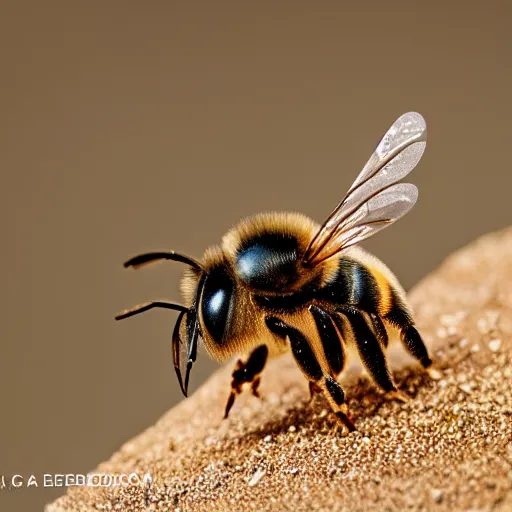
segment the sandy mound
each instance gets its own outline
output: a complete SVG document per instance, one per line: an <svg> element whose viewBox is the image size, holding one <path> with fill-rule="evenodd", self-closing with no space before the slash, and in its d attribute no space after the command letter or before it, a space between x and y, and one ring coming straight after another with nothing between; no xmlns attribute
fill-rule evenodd
<svg viewBox="0 0 512 512"><path fill-rule="evenodd" d="M82 487L70 488L68 493L47 508L47 512L105 510L139 511L164 510L365 510L512 510L512 229L486 236L455 254L414 289L411 296L420 329L444 378L432 382L398 350L394 357L398 386L412 398L405 404L385 400L364 375L353 371L341 378L358 431L349 435L335 434L335 420L322 396L310 402L306 382L289 356L270 362L264 372L261 386L262 402L246 392L237 401L227 421L221 419L229 388L231 365L218 371L191 397L167 413L157 424L131 441L96 470L101 473L152 474L152 484L104 488Z"/></svg>

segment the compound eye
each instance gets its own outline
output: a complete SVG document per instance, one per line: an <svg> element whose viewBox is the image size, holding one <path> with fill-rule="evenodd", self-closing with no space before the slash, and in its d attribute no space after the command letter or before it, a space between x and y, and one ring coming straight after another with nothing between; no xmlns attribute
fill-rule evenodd
<svg viewBox="0 0 512 512"><path fill-rule="evenodd" d="M218 344L222 344L228 330L234 295L234 284L232 279L223 267L211 270L206 279L203 290L201 302L203 322L212 339Z"/></svg>
<svg viewBox="0 0 512 512"><path fill-rule="evenodd" d="M272 291L283 289L297 277L298 246L296 238L280 234L266 234L250 239L238 252L236 260L236 270L239 277L249 285L259 290Z"/></svg>

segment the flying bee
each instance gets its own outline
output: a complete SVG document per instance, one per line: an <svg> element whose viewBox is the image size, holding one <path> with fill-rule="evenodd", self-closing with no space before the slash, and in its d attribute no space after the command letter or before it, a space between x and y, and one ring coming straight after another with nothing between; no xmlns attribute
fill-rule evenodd
<svg viewBox="0 0 512 512"><path fill-rule="evenodd" d="M207 248L201 262L175 252L156 252L136 256L125 263L125 267L137 268L159 260L179 261L189 266L182 280L183 305L163 301L146 303L117 315L118 320L155 308L168 308L179 312L172 336L174 366L182 392L187 396L190 371L196 359L198 340L202 340L209 355L219 362L240 353L249 354L245 361L238 360L232 374L231 389L225 410L226 418L243 384L249 384L254 395L258 396L260 377L268 358L290 350L298 366L308 381L311 394L322 391L338 419L350 432L356 428L349 416L344 391L336 379L346 364L347 348L354 347L367 371L377 386L392 397L402 399L407 398L396 386L386 360L386 351L390 330L397 330L406 349L426 369L432 371L432 361L417 329L403 289L397 279L385 264L359 247L358 243L390 225L407 213L417 201L418 192L414 184L396 183L410 173L420 160L426 145L426 123L420 114L413 112L403 115L391 126L343 199L321 226L300 213L264 213L242 220L224 236L220 245Z"/></svg>

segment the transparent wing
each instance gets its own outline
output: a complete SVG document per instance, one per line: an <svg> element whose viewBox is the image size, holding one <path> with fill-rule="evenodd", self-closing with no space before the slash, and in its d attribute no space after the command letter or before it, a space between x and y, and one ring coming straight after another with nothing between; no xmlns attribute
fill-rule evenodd
<svg viewBox="0 0 512 512"><path fill-rule="evenodd" d="M319 254L311 263L317 264L332 256L338 252L362 241L395 222L407 213L415 205L418 195L418 190L416 186L406 183L392 185L374 196L362 205L336 229Z"/></svg>
<svg viewBox="0 0 512 512"><path fill-rule="evenodd" d="M397 220L413 206L417 196L417 190L407 189L411 197L404 201L405 190L390 187L410 173L420 160L426 145L426 123L420 114L412 112L402 115L387 132L342 201L329 216L311 242L304 257L304 263L311 265L316 264L346 247L345 243L354 237L358 240L348 245L352 245L370 236L379 230ZM410 205L399 216L392 215L388 218L382 218L380 223L375 216L379 210L383 214L389 215L388 210L376 209L372 214L372 228L362 229L361 217L373 210L362 207L378 197L390 202L387 207L392 208L393 191L397 194L397 202L403 206ZM341 236L341 231L358 227L355 231L351 231L351 237ZM401 212L399 206L397 211Z"/></svg>
<svg viewBox="0 0 512 512"><path fill-rule="evenodd" d="M419 113L413 112L409 112L399 117L389 129L378 144L376 149L358 176L349 190L347 196L362 183L366 181L385 167L396 157L402 153L411 145L414 149L409 150L415 155L410 155L412 167L404 166L405 162L401 164L399 159L392 167L404 168L402 178L409 173L419 161L425 149L426 143L427 129L425 120Z"/></svg>

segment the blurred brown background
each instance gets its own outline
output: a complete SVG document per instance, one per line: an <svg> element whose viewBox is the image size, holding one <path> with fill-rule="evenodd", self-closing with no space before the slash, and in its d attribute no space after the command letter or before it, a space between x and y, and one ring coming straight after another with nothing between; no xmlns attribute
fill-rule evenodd
<svg viewBox="0 0 512 512"><path fill-rule="evenodd" d="M172 248L197 257L241 217L264 210L299 210L321 221L340 199L390 124L403 112L416 109L426 117L430 131L427 152L411 179L420 189L419 205L403 220L365 244L392 267L407 288L436 266L448 253L482 233L511 223L510 125L512 88L510 2L406 2L278 2L63 2L2 2L0 21L1 83L0 140L2 251L0 391L2 396L0 443L0 475L37 475L40 487L0 493L0 510L34 510L65 489L42 489L42 473L85 473L152 422L181 398L172 365L170 337L175 316L172 312L153 312L118 324L112 319L115 312L151 298L179 299L180 264L164 264L135 273L123 270L123 260L145 250ZM193 374L194 389L213 370L214 366L202 352Z"/></svg>

